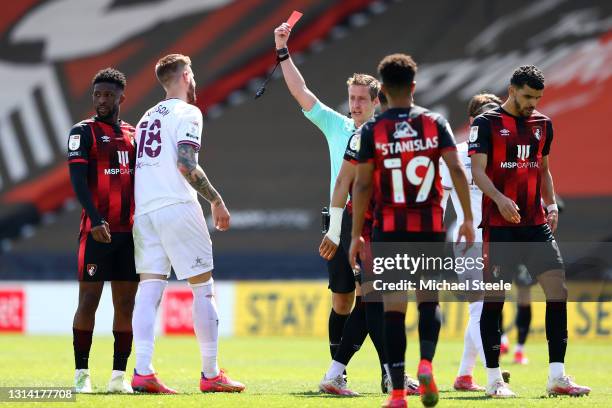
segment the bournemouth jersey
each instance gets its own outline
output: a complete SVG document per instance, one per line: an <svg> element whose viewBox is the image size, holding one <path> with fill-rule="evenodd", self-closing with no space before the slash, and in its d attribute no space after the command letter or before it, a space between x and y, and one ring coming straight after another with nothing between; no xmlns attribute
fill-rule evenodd
<svg viewBox="0 0 612 408"><path fill-rule="evenodd" d="M88 186L92 196L93 203L100 214L109 224L110 232L131 232L133 223L134 207L134 168L135 162L134 127L123 121L111 125L94 117L83 121L77 124L71 129L68 144L68 160L69 164L78 163L88 164ZM91 228L91 221L83 209L80 227L81 233L88 233Z"/></svg>
<svg viewBox="0 0 612 408"><path fill-rule="evenodd" d="M148 110L139 121L136 130L137 149L135 187L136 217L169 205L190 202L198 203L196 190L191 186L180 172L177 166L179 144L187 144L193 146L196 152L200 150L202 126L202 114L199 108L176 98L170 98L162 101Z"/></svg>
<svg viewBox="0 0 612 408"><path fill-rule="evenodd" d="M374 227L383 232L444 232L443 219L443 211L441 207L442 191L438 166L441 155L447 149L456 150L453 134L447 121L441 116L418 106L408 108L393 108L377 116L363 127L361 135L359 157L361 163L369 162L374 164L373 182L374 212Z"/></svg>
<svg viewBox="0 0 612 408"><path fill-rule="evenodd" d="M531 116L525 118L512 116L500 107L482 114L475 119L470 130L469 143L469 154L482 153L487 155L486 173L498 190L517 204L521 220L519 224L510 223L503 218L494 202L487 196L483 196L482 209L482 226L527 226L544 224L546 220L541 201L541 174L542 158L549 154L553 133L551 120L535 110Z"/></svg>
<svg viewBox="0 0 612 408"><path fill-rule="evenodd" d="M360 127L351 137L347 145L343 159L354 166L359 163L358 156L360 147L361 129ZM362 236L369 241L371 237L371 229L373 218L373 200L371 200L365 214L365 221ZM353 182L349 188L349 199L346 205L347 210L351 216L352 214L352 190Z"/></svg>

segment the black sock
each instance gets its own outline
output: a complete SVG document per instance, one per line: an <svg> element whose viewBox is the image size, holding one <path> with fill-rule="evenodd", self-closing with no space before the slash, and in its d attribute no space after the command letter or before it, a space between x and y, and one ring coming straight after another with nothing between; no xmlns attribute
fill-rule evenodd
<svg viewBox="0 0 612 408"><path fill-rule="evenodd" d="M404 313L392 311L384 312L384 332L385 348L393 389L404 389L405 356L406 348L405 317Z"/></svg>
<svg viewBox="0 0 612 408"><path fill-rule="evenodd" d="M504 324L503 313L501 313L499 317L499 324L500 336L504 334L505 332L504 328Z"/></svg>
<svg viewBox="0 0 612 408"><path fill-rule="evenodd" d="M88 369L88 360L92 342L93 331L81 330L73 328L73 346L75 362L75 369Z"/></svg>
<svg viewBox="0 0 612 408"><path fill-rule="evenodd" d="M517 310L516 323L517 328L518 336L517 340L519 345L525 345L529 332L532 315L531 305L527 305L525 306L519 305Z"/></svg>
<svg viewBox="0 0 612 408"><path fill-rule="evenodd" d="M480 329L484 352L486 360L486 368L495 368L499 367L500 346L501 341L500 316L502 314L504 302L490 302L484 301L480 322Z"/></svg>
<svg viewBox="0 0 612 408"><path fill-rule="evenodd" d="M338 314L332 309L330 313L328 326L329 340L331 358L333 359L335 355L340 344L344 327L349 315L342 315Z"/></svg>
<svg viewBox="0 0 612 408"><path fill-rule="evenodd" d="M384 312L383 303L379 302L365 302L365 310L367 327L368 333L376 349L378 355L381 368L381 373L383 377L386 373L384 366L386 358L384 347Z"/></svg>
<svg viewBox="0 0 612 408"><path fill-rule="evenodd" d="M127 362L131 352L133 334L132 331L126 332L114 331L113 329L114 343L113 370L122 371L126 371Z"/></svg>
<svg viewBox="0 0 612 408"><path fill-rule="evenodd" d="M352 357L361 347L367 336L367 331L365 311L365 307L361 300L361 296L357 296L355 300L355 305L346 322L340 344L333 358L334 360L343 364L346 366Z"/></svg>
<svg viewBox="0 0 612 408"><path fill-rule="evenodd" d="M563 363L566 352L568 338L567 323L567 302L546 302L546 312L545 323L549 354L549 362L558 362Z"/></svg>
<svg viewBox="0 0 612 408"><path fill-rule="evenodd" d="M419 315L418 329L420 348L420 358L432 362L434 357L441 326L441 314L438 302L423 302L418 305Z"/></svg>

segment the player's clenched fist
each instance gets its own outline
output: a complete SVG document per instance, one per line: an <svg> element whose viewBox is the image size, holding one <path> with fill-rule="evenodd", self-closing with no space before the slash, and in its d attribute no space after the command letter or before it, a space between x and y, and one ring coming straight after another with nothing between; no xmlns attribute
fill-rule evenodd
<svg viewBox="0 0 612 408"><path fill-rule="evenodd" d="M279 49L285 48L291 31L291 27L287 23L283 23L278 27L274 30L276 48Z"/></svg>
<svg viewBox="0 0 612 408"><path fill-rule="evenodd" d="M331 260L334 256L338 248L338 245L333 242L326 236L324 236L319 248L319 252L321 257L327 260Z"/></svg>
<svg viewBox="0 0 612 408"><path fill-rule="evenodd" d="M111 237L110 230L108 222L104 221L103 220L102 224L91 228L91 234L94 240L103 243L111 243Z"/></svg>
<svg viewBox="0 0 612 408"><path fill-rule="evenodd" d="M219 201L215 203L211 203L211 209L213 221L216 229L220 231L225 231L229 229L230 225L230 214L225 205L223 201Z"/></svg>

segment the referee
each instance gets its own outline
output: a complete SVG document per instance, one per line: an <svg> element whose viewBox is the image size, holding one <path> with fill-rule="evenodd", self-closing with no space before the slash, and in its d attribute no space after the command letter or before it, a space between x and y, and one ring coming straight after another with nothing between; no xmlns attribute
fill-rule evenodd
<svg viewBox="0 0 612 408"><path fill-rule="evenodd" d="M330 198L342 163L345 150L349 139L359 127L373 117L378 102L379 82L374 77L364 74L354 74L347 80L348 92L348 99L351 117L343 115L324 104L308 89L302 76L290 57L287 42L292 28L288 24L284 23L274 30L277 55L281 66L284 78L290 92L301 107L305 117L318 127L325 137L328 144L331 165L330 184ZM332 308L329 319L329 334L330 352L333 359L341 340L343 330L352 308L355 297L355 277L347 259L348 247L344 250L337 251L334 257L328 261L329 287L332 293ZM337 213L330 213L331 217L342 218L342 209Z"/></svg>

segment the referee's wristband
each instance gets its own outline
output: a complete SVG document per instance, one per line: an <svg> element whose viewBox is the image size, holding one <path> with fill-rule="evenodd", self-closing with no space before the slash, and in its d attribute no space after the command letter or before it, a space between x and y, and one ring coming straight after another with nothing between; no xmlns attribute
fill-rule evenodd
<svg viewBox="0 0 612 408"><path fill-rule="evenodd" d="M556 203L555 203L548 205L546 208L548 213L554 211L558 212L558 207Z"/></svg>
<svg viewBox="0 0 612 408"><path fill-rule="evenodd" d="M286 60L289 58L289 51L287 47L283 47L285 48L277 49L276 48L277 60L280 62Z"/></svg>

